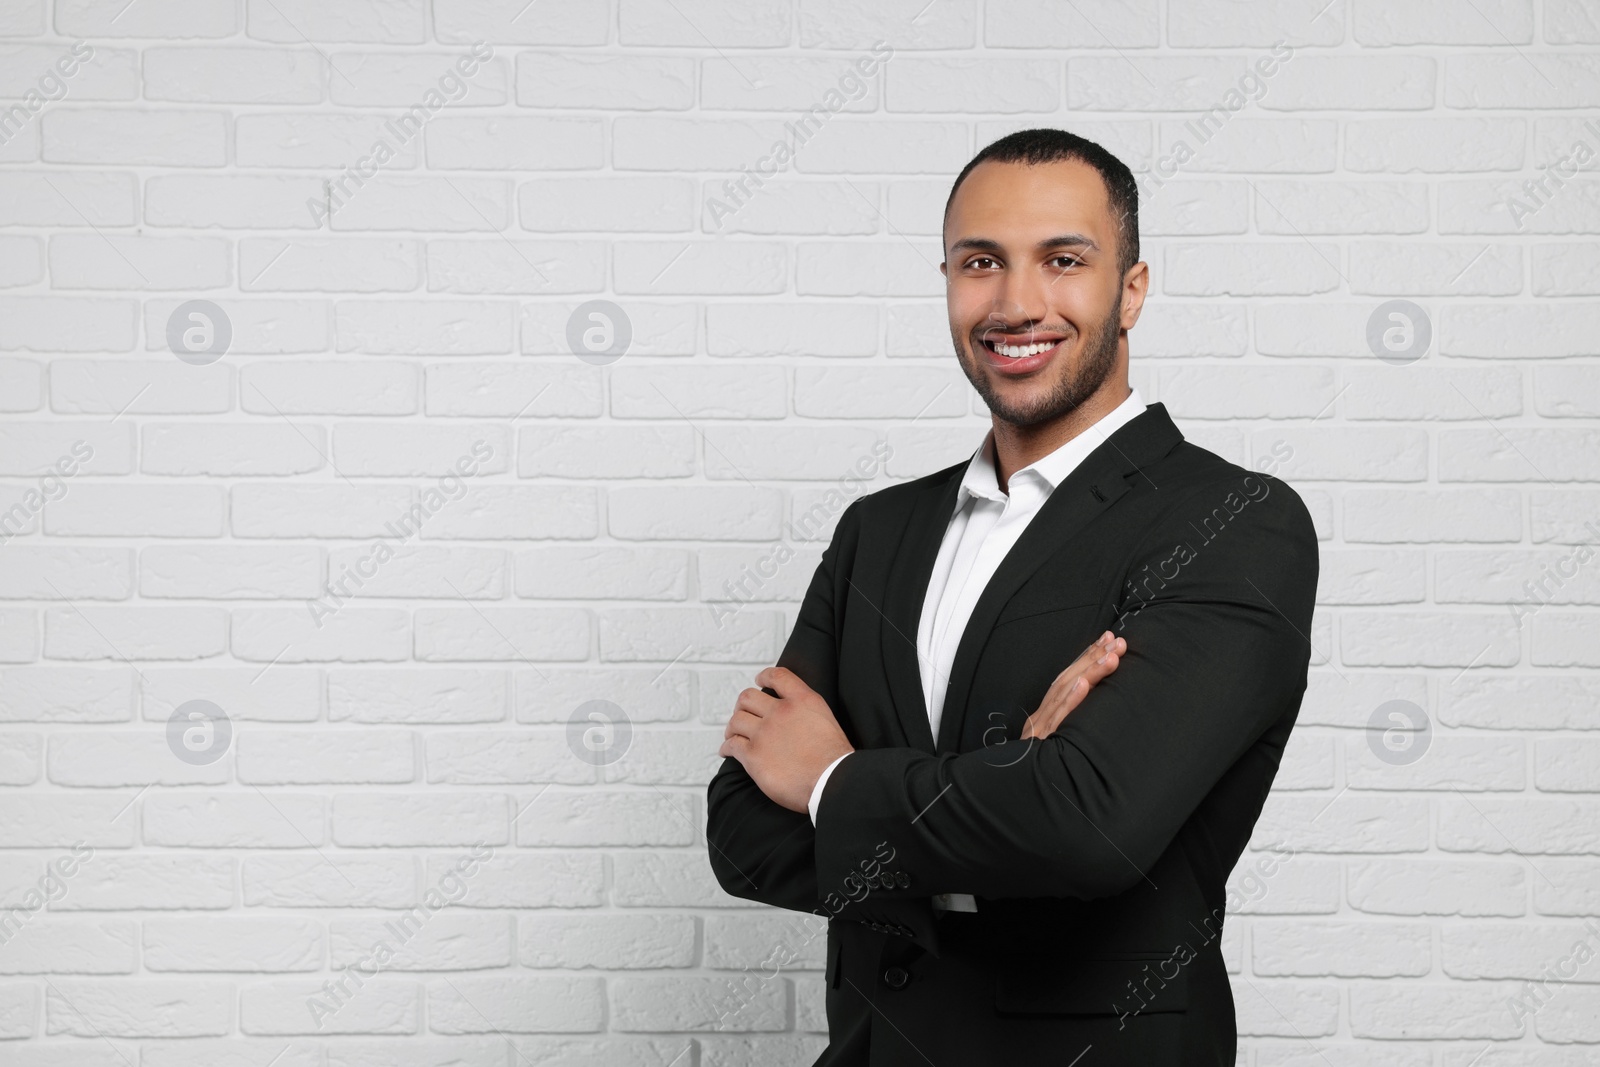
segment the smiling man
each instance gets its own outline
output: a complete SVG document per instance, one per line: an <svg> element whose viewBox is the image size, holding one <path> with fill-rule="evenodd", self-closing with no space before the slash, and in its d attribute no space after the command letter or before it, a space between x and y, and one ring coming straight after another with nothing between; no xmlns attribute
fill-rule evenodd
<svg viewBox="0 0 1600 1067"><path fill-rule="evenodd" d="M1304 505L1289 487L1186 442L1161 403L1146 405L1128 383L1129 337L1148 293L1149 266L1140 260L1134 176L1103 147L1060 130L1023 130L988 145L956 178L945 213L943 272L953 344L962 369L991 411L993 427L968 461L858 499L841 515L779 661L738 697L720 752L725 758L707 793L709 861L723 889L739 897L828 917L825 993L830 1042L818 1065L1158 1067L1236 1062L1234 1007L1220 946L1227 877L1248 843L1305 691L1318 563L1315 533Z"/></svg>

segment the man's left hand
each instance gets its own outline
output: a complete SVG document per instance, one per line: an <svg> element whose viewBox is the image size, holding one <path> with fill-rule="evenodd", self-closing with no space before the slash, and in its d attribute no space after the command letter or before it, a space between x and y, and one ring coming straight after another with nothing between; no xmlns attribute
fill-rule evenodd
<svg viewBox="0 0 1600 1067"><path fill-rule="evenodd" d="M825 700L792 671L775 665L756 674L756 685L769 687L779 695L775 697L758 688L747 688L739 694L718 755L737 759L768 799L791 811L807 813L810 794L821 774L835 758L854 751Z"/></svg>

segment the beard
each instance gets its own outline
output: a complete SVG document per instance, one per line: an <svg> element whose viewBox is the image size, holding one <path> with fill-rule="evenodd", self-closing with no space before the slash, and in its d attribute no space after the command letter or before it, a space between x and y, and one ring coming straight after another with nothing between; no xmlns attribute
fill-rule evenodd
<svg viewBox="0 0 1600 1067"><path fill-rule="evenodd" d="M1069 364L1067 371L1041 400L1027 406L1011 405L994 389L989 378L976 364L963 357L963 351L971 352L974 360L979 358L974 350L966 347L966 342L952 330L952 338L961 368L994 417L1019 428L1029 427L1056 419L1074 410L1097 392L1116 366L1120 336L1121 291L1108 316L1086 337L1080 360L1075 367ZM1057 353L1056 360L1065 360L1066 353Z"/></svg>

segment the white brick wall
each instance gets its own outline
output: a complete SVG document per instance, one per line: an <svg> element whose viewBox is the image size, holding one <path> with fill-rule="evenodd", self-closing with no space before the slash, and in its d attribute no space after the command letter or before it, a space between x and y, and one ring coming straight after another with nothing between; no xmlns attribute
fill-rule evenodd
<svg viewBox="0 0 1600 1067"><path fill-rule="evenodd" d="M1591 0L722 0L0 0L0 149L0 1063L19 1066L808 1065L824 1042L821 936L803 920L726 897L705 862L704 791L731 699L779 650L852 476L880 487L955 463L981 439L985 412L952 361L937 272L940 213L952 177L980 146L1013 128L1058 125L1101 141L1140 172L1152 298L1132 338L1134 382L1203 446L1290 479L1313 510L1325 553L1309 692L1275 788L1235 881L1225 943L1247 1067L1579 1067L1600 1050L1600 559L1600 8ZM1380 359L1368 340L1389 300L1420 305L1432 340L1422 360ZM730 192L830 89L840 109L755 196ZM632 343L617 362L571 348L592 298L621 305ZM196 299L218 306L230 336L219 359L172 349ZM1406 714L1430 727L1421 759L1382 744ZM584 748L593 708L624 716L606 752ZM432 90L437 112L402 137L396 124ZM863 83L852 72L880 40L894 53ZM227 719L168 721L195 699Z"/></svg>

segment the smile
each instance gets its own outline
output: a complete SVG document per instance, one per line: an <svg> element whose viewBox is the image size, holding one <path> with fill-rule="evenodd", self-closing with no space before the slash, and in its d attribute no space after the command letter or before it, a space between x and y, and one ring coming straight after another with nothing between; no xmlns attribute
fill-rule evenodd
<svg viewBox="0 0 1600 1067"><path fill-rule="evenodd" d="M1040 354L1056 347L1061 342L1057 340L1020 345L991 342L986 340L984 344L991 350L1002 356L1012 359L1019 359Z"/></svg>
<svg viewBox="0 0 1600 1067"><path fill-rule="evenodd" d="M980 351L991 354L983 361L989 366L1002 374L1009 376L1030 374L1051 362L1057 352L1065 346L1066 338L1047 339L1022 343L1010 343L1004 340L985 338L979 342Z"/></svg>

